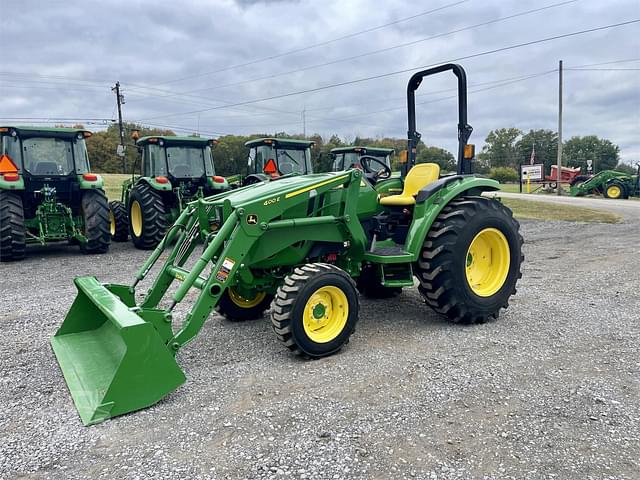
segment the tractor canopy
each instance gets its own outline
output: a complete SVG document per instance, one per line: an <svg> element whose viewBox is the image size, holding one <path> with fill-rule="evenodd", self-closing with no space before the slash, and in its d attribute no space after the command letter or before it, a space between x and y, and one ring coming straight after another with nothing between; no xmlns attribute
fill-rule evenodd
<svg viewBox="0 0 640 480"><path fill-rule="evenodd" d="M273 178L290 174L308 174L313 173L311 161L311 149L316 143L311 141L282 138L261 138L246 142L245 146L249 148L248 167L248 174L266 174Z"/></svg>
<svg viewBox="0 0 640 480"><path fill-rule="evenodd" d="M142 171L143 177L168 177L173 180L202 178L207 177L214 177L215 173L213 161L212 148L218 141L200 137L180 136L146 136L137 140L136 145L142 148L143 160Z"/></svg>
<svg viewBox="0 0 640 480"><path fill-rule="evenodd" d="M388 167L391 168L391 162L390 158L395 151L394 149L373 147L357 146L333 148L330 153L333 160L332 167L332 171L341 171L360 164L359 158L365 155L374 157L378 159Z"/></svg>
<svg viewBox="0 0 640 480"><path fill-rule="evenodd" d="M72 177L89 173L89 162L85 142L85 138L91 137L91 132L83 129L67 128L54 128L19 126L0 126L0 174L17 173L27 178L36 177Z"/></svg>

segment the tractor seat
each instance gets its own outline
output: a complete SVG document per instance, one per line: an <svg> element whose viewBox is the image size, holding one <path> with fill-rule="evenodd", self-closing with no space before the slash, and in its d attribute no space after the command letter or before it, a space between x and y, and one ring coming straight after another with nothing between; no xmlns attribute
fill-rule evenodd
<svg viewBox="0 0 640 480"><path fill-rule="evenodd" d="M432 163L418 164L411 168L404 180L404 185L402 193L398 195L392 195L379 198L379 204L387 206L404 206L413 205L417 202L415 197L420 190L434 181L438 180L440 172L440 168L438 164Z"/></svg>
<svg viewBox="0 0 640 480"><path fill-rule="evenodd" d="M55 162L49 162L45 161L36 163L33 173L35 175L58 175L58 164Z"/></svg>

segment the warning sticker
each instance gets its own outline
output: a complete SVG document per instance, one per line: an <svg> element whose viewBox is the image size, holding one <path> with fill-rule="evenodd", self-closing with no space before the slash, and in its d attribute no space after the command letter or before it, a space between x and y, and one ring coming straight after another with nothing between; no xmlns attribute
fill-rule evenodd
<svg viewBox="0 0 640 480"><path fill-rule="evenodd" d="M220 282L224 283L227 279L229 275L235 264L235 261L226 256L220 268L216 274L216 279Z"/></svg>

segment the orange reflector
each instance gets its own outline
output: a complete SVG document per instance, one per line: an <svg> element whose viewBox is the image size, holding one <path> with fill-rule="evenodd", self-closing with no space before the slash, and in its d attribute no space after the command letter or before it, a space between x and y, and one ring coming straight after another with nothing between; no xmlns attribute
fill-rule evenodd
<svg viewBox="0 0 640 480"><path fill-rule="evenodd" d="M169 183L169 181L167 177L163 176L156 176L155 179L156 182L160 184L165 184Z"/></svg>
<svg viewBox="0 0 640 480"><path fill-rule="evenodd" d="M0 127L0 132L8 132L9 130L9 128L7 127Z"/></svg>
<svg viewBox="0 0 640 480"><path fill-rule="evenodd" d="M20 177L19 176L17 173L6 173L3 175L3 179L8 182L13 182L18 181Z"/></svg>
<svg viewBox="0 0 640 480"><path fill-rule="evenodd" d="M5 153L0 156L0 174L9 173L18 173L18 168L9 156Z"/></svg>
<svg viewBox="0 0 640 480"><path fill-rule="evenodd" d="M273 159L269 159L265 165L263 169L263 172L267 174L275 174L278 172L276 164L274 160Z"/></svg>
<svg viewBox="0 0 640 480"><path fill-rule="evenodd" d="M83 137L86 138L88 138L92 136L92 132L86 131L83 132Z"/></svg>
<svg viewBox="0 0 640 480"><path fill-rule="evenodd" d="M96 174L90 173L87 173L83 174L83 179L89 181L97 181L98 178Z"/></svg>
<svg viewBox="0 0 640 480"><path fill-rule="evenodd" d="M399 156L399 163L403 164L407 163L408 159L408 152L407 150L403 150L399 153L398 158Z"/></svg>
<svg viewBox="0 0 640 480"><path fill-rule="evenodd" d="M158 142L158 138L151 138L147 140L149 141L147 142L152 143L156 143Z"/></svg>
<svg viewBox="0 0 640 480"><path fill-rule="evenodd" d="M220 176L215 176L211 179L216 183L223 183L225 182L225 178Z"/></svg>
<svg viewBox="0 0 640 480"><path fill-rule="evenodd" d="M464 159L465 159L469 160L474 158L475 154L475 145L473 144L466 144L464 147Z"/></svg>

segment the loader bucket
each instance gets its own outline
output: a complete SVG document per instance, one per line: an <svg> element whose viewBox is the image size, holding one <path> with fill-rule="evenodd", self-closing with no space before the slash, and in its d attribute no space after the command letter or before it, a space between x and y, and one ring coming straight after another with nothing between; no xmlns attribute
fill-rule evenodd
<svg viewBox="0 0 640 480"><path fill-rule="evenodd" d="M123 299L112 292L125 292L127 287L102 285L93 277L80 277L75 279L78 294L59 330L51 339L52 346L76 407L84 424L94 424L115 416L147 407L157 402L184 382L186 378L169 349L152 323L147 322L128 307L133 304L133 295Z"/></svg>

